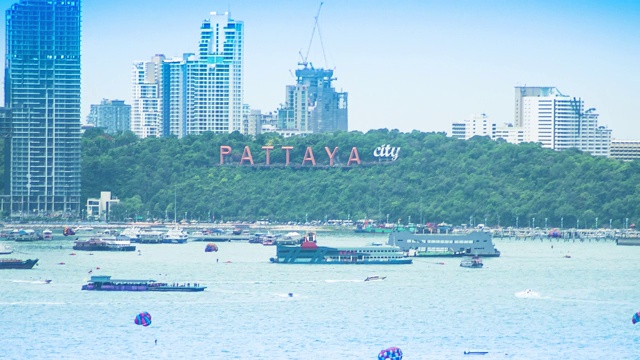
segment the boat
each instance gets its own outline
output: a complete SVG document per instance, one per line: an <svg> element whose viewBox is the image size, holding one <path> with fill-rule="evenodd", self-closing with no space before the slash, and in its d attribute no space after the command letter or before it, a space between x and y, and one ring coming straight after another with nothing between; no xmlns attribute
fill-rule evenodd
<svg viewBox="0 0 640 360"><path fill-rule="evenodd" d="M640 238L634 237L623 237L625 238L620 238L616 239L616 245L625 246L640 246Z"/></svg>
<svg viewBox="0 0 640 360"><path fill-rule="evenodd" d="M297 232L290 232L285 234L280 238L276 238L276 244L289 245L297 245L302 243L304 239L303 238L301 234Z"/></svg>
<svg viewBox="0 0 640 360"><path fill-rule="evenodd" d="M13 253L13 249L10 247L6 245L2 244L0 244L0 255L7 255Z"/></svg>
<svg viewBox="0 0 640 360"><path fill-rule="evenodd" d="M50 229L46 229L42 231L42 236L43 240L53 240L53 233Z"/></svg>
<svg viewBox="0 0 640 360"><path fill-rule="evenodd" d="M412 264L412 259L406 257L401 248L396 246L374 246L352 247L339 247L317 246L316 233L308 233L301 245L277 245L276 250L276 257L269 258L272 263L287 264L321 264L344 265L348 264L352 265L365 264Z"/></svg>
<svg viewBox="0 0 640 360"><path fill-rule="evenodd" d="M111 276L101 275L103 276L92 276L88 283L82 286L81 290L96 291L148 291L171 292L198 292L203 291L206 287L196 283L192 283L180 284L176 283L170 284L156 281L151 279L143 280L111 279Z"/></svg>
<svg viewBox="0 0 640 360"><path fill-rule="evenodd" d="M29 259L25 260L13 259L0 259L0 269L31 269L35 266L39 259Z"/></svg>
<svg viewBox="0 0 640 360"><path fill-rule="evenodd" d="M131 240L136 241L140 243L150 243L157 244L163 242L164 234L163 232L155 229L149 228L143 228L139 231L137 240Z"/></svg>
<svg viewBox="0 0 640 360"><path fill-rule="evenodd" d="M382 280L386 279L386 276L382 276L374 275L373 276L369 276L363 281L369 281Z"/></svg>
<svg viewBox="0 0 640 360"><path fill-rule="evenodd" d="M466 257L461 261L460 265L461 267L476 268L482 268L483 266L482 259L478 256L475 256L471 257Z"/></svg>
<svg viewBox="0 0 640 360"><path fill-rule="evenodd" d="M31 229L20 229L18 230L13 230L11 234L9 239L12 239L19 242L35 241L40 240L42 239L41 235L36 232L35 230Z"/></svg>
<svg viewBox="0 0 640 360"><path fill-rule="evenodd" d="M166 234L164 234L162 242L165 243L186 243L188 240L189 234L182 229L178 227L174 227L169 230Z"/></svg>
<svg viewBox="0 0 640 360"><path fill-rule="evenodd" d="M135 251L137 246L131 245L130 239L102 238L92 238L88 240L78 240L74 241L73 250L95 251Z"/></svg>
<svg viewBox="0 0 640 360"><path fill-rule="evenodd" d="M269 246L277 245L276 241L277 237L273 234L269 233L265 235L264 234L262 241L262 245Z"/></svg>
<svg viewBox="0 0 640 360"><path fill-rule="evenodd" d="M418 234L407 232L395 232L390 234L387 243L389 245L398 246L410 256L421 257L458 257L478 255L484 257L500 257L500 251L496 249L492 241L492 235L488 232L478 231L475 231L464 234Z"/></svg>

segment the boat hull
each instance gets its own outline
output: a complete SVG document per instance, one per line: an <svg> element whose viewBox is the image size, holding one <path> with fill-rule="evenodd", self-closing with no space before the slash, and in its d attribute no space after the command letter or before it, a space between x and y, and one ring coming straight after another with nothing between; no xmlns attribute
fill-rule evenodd
<svg viewBox="0 0 640 360"><path fill-rule="evenodd" d="M404 257L398 248L390 247L373 246L357 248L338 248L322 246L318 246L313 248L305 248L301 246L297 246L277 245L277 257L269 259L272 263L285 264L312 264L335 265L391 265L412 264L412 259Z"/></svg>
<svg viewBox="0 0 640 360"><path fill-rule="evenodd" d="M19 260L7 259L8 260L4 260L0 261L0 269L31 269L35 266L38 261L38 259Z"/></svg>
<svg viewBox="0 0 640 360"><path fill-rule="evenodd" d="M85 251L114 251L118 252L119 251L123 252L134 251L136 250L136 246L132 245L128 246L120 246L116 247L116 246L111 247L107 246L76 246L78 245L74 246L73 247L74 250Z"/></svg>

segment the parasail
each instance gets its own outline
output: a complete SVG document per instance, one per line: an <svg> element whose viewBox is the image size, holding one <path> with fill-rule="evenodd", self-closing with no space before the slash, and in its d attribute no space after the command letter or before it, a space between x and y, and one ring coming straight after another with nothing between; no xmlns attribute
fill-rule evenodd
<svg viewBox="0 0 640 360"><path fill-rule="evenodd" d="M562 237L562 233L556 228L555 228L548 232L548 237L555 238L560 238Z"/></svg>
<svg viewBox="0 0 640 360"><path fill-rule="evenodd" d="M214 243L209 243L206 245L205 252L217 252L218 250L218 246Z"/></svg>
<svg viewBox="0 0 640 360"><path fill-rule="evenodd" d="M634 314L632 318L632 323L635 324L638 322L640 322L640 312L638 312Z"/></svg>
<svg viewBox="0 0 640 360"><path fill-rule="evenodd" d="M147 312L141 312L135 317L134 322L137 325L141 325L145 327L149 326L151 323L151 315Z"/></svg>
<svg viewBox="0 0 640 360"><path fill-rule="evenodd" d="M396 347L391 347L380 351L378 355L378 360L400 360L403 358L403 354L400 348Z"/></svg>

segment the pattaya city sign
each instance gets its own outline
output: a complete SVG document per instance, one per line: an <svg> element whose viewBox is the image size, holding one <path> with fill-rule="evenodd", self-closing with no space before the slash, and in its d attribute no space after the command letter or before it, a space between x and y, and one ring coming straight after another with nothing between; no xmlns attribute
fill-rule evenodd
<svg viewBox="0 0 640 360"><path fill-rule="evenodd" d="M397 159L400 148L391 147L390 145L382 145L374 150L373 157L380 158L389 158L393 160ZM312 148L308 146L305 151L302 161L302 165L310 164L316 166L316 159L314 154ZM249 146L245 146L240 161L240 165L247 163L251 165L255 164L251 151ZM353 147L351 151L346 165L356 164L360 165L362 162L357 148ZM222 145L220 148L220 165L225 164L225 156L232 155L232 146ZM329 166L333 166L338 152L338 147L335 147L332 152L328 147L323 147L329 160ZM274 146L262 146L261 149L265 151L265 165L271 165L271 151L274 150ZM291 151L294 146L282 146L280 149L285 151L285 167L291 164Z"/></svg>

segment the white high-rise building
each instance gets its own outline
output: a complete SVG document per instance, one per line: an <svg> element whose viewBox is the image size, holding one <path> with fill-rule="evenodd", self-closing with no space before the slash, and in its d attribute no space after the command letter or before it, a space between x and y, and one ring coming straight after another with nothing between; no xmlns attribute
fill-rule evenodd
<svg viewBox="0 0 640 360"><path fill-rule="evenodd" d="M541 143L543 147L558 150L563 150L574 148L599 156L609 156L609 150L611 139L611 130L598 125L598 116L594 108L584 109L584 103L582 99L562 94L556 87L515 87L515 126L523 129L525 142L536 142Z"/></svg>
<svg viewBox="0 0 640 360"><path fill-rule="evenodd" d="M196 57L189 58L186 62L186 80L187 84L186 105L186 134L197 134L207 131L218 133L229 133L242 130L244 35L244 22L232 20L228 12L222 13L211 12L209 20L205 20L202 24L198 52Z"/></svg>
<svg viewBox="0 0 640 360"><path fill-rule="evenodd" d="M132 89L131 122L131 131L141 138L163 136L163 110L162 65L165 59L164 55L154 55L151 61L146 62L140 61L134 62L132 70Z"/></svg>
<svg viewBox="0 0 640 360"><path fill-rule="evenodd" d="M222 13L211 12L209 19L204 20L200 28L200 37L197 53L188 53L179 58L172 59L156 56L151 63L134 62L133 79L133 94L131 124L131 130L140 137L173 135L181 137L191 134L200 134L204 132L227 133L243 130L243 91L244 27L243 22L233 20L228 12Z"/></svg>

